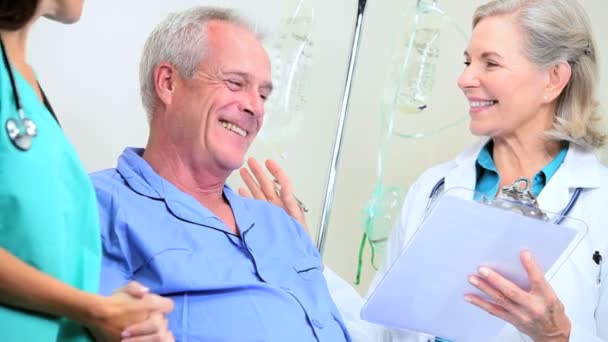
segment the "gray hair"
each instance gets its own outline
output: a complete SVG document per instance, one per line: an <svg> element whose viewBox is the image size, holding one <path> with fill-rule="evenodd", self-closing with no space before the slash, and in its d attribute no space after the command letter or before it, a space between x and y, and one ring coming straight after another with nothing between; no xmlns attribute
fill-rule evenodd
<svg viewBox="0 0 608 342"><path fill-rule="evenodd" d="M172 64L184 78L192 78L202 59L209 49L206 37L207 24L211 21L222 21L246 28L252 32L256 32L251 24L232 10L219 8L199 6L179 12L169 14L152 32L145 43L139 69L140 85L140 94L144 108L147 113L148 121L152 121L152 115L157 99L154 81L154 71L157 65L162 62L167 62Z"/></svg>
<svg viewBox="0 0 608 342"><path fill-rule="evenodd" d="M477 8L473 18L473 28L485 17L509 14L513 14L517 23L525 33L524 51L529 59L541 68L546 68L564 61L568 62L572 71L571 78L558 98L557 110L553 127L546 132L549 139L569 141L582 146L597 148L606 144L606 133L601 124L602 119L596 95L598 68L597 62L598 56L595 42L592 35L589 18L580 4L575 0L494 0Z"/></svg>

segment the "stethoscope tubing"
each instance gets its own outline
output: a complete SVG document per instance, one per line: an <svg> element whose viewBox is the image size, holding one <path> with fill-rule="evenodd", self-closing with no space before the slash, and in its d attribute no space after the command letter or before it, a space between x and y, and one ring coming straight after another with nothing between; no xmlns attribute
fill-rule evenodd
<svg viewBox="0 0 608 342"><path fill-rule="evenodd" d="M578 187L575 190L567 205L562 210L558 215L553 224L559 225L563 222L568 215L576 204L579 198L583 188ZM445 178L441 178L434 186L430 194L429 199L429 203L442 191L445 185Z"/></svg>

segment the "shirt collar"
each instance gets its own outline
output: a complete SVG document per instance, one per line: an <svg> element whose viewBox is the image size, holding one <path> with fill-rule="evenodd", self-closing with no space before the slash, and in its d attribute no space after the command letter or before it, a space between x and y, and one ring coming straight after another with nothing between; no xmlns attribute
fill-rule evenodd
<svg viewBox="0 0 608 342"><path fill-rule="evenodd" d="M117 170L131 189L140 195L165 202L171 214L184 221L229 232L229 230L219 218L190 195L182 191L156 173L152 168L142 157L144 148L126 148L118 159ZM225 184L223 190L223 194L230 206L234 214L236 222L242 234L253 226L254 222L253 217L245 199L235 194L229 186Z"/></svg>
<svg viewBox="0 0 608 342"><path fill-rule="evenodd" d="M569 144L567 142L560 150L559 152L553 160L539 171L533 178L533 188L534 192L538 197L538 194L556 172L564 161L567 154ZM497 170L493 158L491 151L493 144L492 140L489 140L480 151L476 162L477 170L477 176L478 180L485 176L489 171L497 174Z"/></svg>
<svg viewBox="0 0 608 342"><path fill-rule="evenodd" d="M490 140L483 147L479 153L476 163L479 169L480 167L481 172L490 171L497 172L495 164L493 160L491 149L494 143Z"/></svg>
<svg viewBox="0 0 608 342"><path fill-rule="evenodd" d="M562 166L555 173L552 178L559 178L560 185L566 189L585 188L598 188L601 184L601 179L600 174L603 167L592 149L578 145L574 143L570 143ZM480 152L491 139L488 137L482 137L469 146L452 161L452 165L449 173L445 178L446 189L457 187L470 188L474 187L476 178L475 171L476 161Z"/></svg>
<svg viewBox="0 0 608 342"><path fill-rule="evenodd" d="M117 170L131 189L143 196L144 196L159 200L164 198L164 192L162 179L142 157L144 150L143 148L133 148L127 147L120 156L118 160Z"/></svg>
<svg viewBox="0 0 608 342"><path fill-rule="evenodd" d="M549 212L560 212L571 198L575 188L590 189L601 187L601 176L604 168L592 150L571 142L562 165L557 170L538 197L538 201L541 208ZM492 139L488 137L482 137L468 147L451 162L445 178L445 189L460 188L474 189L476 182L476 161L482 148ZM459 197L471 199L462 192Z"/></svg>

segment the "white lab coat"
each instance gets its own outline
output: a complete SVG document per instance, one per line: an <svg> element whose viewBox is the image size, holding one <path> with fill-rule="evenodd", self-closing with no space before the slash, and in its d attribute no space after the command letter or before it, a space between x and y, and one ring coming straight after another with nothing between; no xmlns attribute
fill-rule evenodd
<svg viewBox="0 0 608 342"><path fill-rule="evenodd" d="M588 234L552 279L550 283L565 307L566 312L572 323L570 342L608 342L608 267L598 266L591 257L595 251L600 251L605 261L608 256L608 169L601 165L592 151L570 144L565 160L543 189L538 198L539 206L545 211L558 213L566 206L576 188L583 188L581 195L568 215L585 221L589 228ZM385 267L378 271L370 288L370 294L384 274L383 270L395 260L420 224L425 212L431 190L440 179L445 177L445 189L460 187L474 189L476 178L475 163L480 150L488 140L483 138L452 161L438 165L428 170L411 186L402 209L400 218L387 243ZM326 267L326 276L332 296L343 314L354 341L365 341L422 342L433 341L432 337L388 329L361 320L358 315L364 301L350 285ZM512 326L507 324L495 341L532 341L528 337L520 333ZM473 321L470 328L476 328Z"/></svg>

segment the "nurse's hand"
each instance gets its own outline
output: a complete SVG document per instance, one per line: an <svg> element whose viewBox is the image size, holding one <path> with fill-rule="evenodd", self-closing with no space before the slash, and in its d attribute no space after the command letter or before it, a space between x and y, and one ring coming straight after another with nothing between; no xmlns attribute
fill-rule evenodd
<svg viewBox="0 0 608 342"><path fill-rule="evenodd" d="M495 316L507 321L523 333L527 335L537 342L552 341L569 341L571 323L565 312L564 306L559 299L550 285L545 279L543 272L529 251L523 251L520 255L521 261L528 275L531 290L524 290L494 271L486 267L480 267L477 275L470 276L469 282L488 296L493 301L488 301L472 294L465 295L466 300Z"/></svg>
<svg viewBox="0 0 608 342"><path fill-rule="evenodd" d="M108 297L100 297L90 317L84 323L90 330L97 341L119 341L124 338L134 337L132 336L123 336L123 332L129 327L153 318L155 314L165 315L173 310L173 302L169 299L154 294L146 293L140 293L135 296L126 292L134 285L130 284L120 289L112 295ZM166 332L158 334L154 333L150 341L162 341L155 338L167 336ZM162 331L162 321L156 326L156 330ZM158 323L158 317L156 320L154 324ZM141 341L148 341L148 339L144 339Z"/></svg>
<svg viewBox="0 0 608 342"><path fill-rule="evenodd" d="M276 191L273 183L271 179L267 177L260 164L253 158L249 158L247 162L249 169L245 167L241 168L240 174L249 191L242 188L239 189L239 195L246 197L253 197L257 199L268 201L282 208L291 216L295 219L308 231L305 214L299 205L293 193L292 185L288 177L278 164L272 160L267 160L265 165L272 176L276 179L280 186L280 191Z"/></svg>

